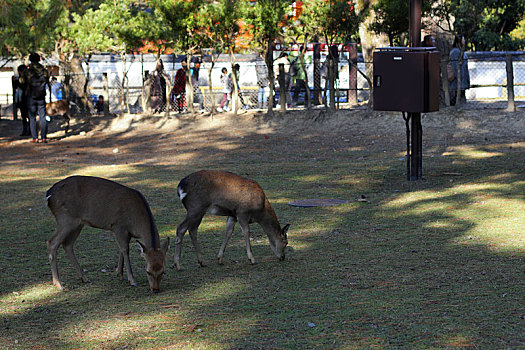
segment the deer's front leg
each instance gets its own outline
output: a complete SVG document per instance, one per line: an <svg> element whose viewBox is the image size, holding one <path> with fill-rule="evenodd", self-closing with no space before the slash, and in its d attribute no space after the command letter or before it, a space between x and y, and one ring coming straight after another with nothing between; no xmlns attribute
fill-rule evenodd
<svg viewBox="0 0 525 350"><path fill-rule="evenodd" d="M123 277L123 273L124 259L124 255L121 253L119 253L118 265L116 269L117 278L118 276L121 280Z"/></svg>
<svg viewBox="0 0 525 350"><path fill-rule="evenodd" d="M256 265L256 261L251 250L250 235L249 225L247 220L243 220L239 219L239 223L241 227L242 231L244 235L246 247L247 255L252 265Z"/></svg>
<svg viewBox="0 0 525 350"><path fill-rule="evenodd" d="M225 236L222 244L218 253L217 260L218 258L218 264L221 265L223 264L223 257L226 246L231 236L235 225L237 221L236 217L230 216L227 219Z"/></svg>
<svg viewBox="0 0 525 350"><path fill-rule="evenodd" d="M129 247L130 237L127 231L121 231L115 231L115 235L120 251L120 255L121 255L125 265L128 279L129 283L133 286L138 286L135 280L132 272L130 260L129 255Z"/></svg>

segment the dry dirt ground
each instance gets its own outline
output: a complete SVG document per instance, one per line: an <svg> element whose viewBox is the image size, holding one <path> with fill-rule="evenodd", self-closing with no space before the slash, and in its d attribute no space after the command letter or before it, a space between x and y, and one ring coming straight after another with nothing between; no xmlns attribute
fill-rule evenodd
<svg viewBox="0 0 525 350"><path fill-rule="evenodd" d="M405 123L400 113L372 112L362 110L344 110L334 113L324 110L277 112L271 117L262 112L250 111L244 114L235 115L228 113L213 116L202 114L195 117L188 114L160 115L129 115L106 117L97 116L72 118L70 132L65 136L62 126L62 118L56 117L49 125L49 144L33 144L28 137L20 138L21 120L0 119L0 141L2 166L67 163L72 164L136 164L157 165L188 164L208 166L215 164L227 163L232 157L232 152L246 154L247 161L251 160L250 154L274 158L278 161L300 162L305 150L309 150L312 157L330 157L334 152L356 148L379 152L392 151L403 153L406 149ZM466 144L475 145L508 145L525 141L525 110L509 114L503 110L458 110L447 108L436 113L423 114L423 145L424 157L434 153L442 153L448 148Z"/></svg>

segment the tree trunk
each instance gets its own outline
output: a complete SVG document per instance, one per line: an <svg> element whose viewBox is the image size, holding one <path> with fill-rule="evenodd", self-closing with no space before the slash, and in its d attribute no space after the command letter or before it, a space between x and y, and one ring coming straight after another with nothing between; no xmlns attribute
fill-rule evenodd
<svg viewBox="0 0 525 350"><path fill-rule="evenodd" d="M311 100L309 84L307 71L306 70L304 59L304 49L300 54L299 58L301 67L302 69L305 73L305 77L304 81L306 86L305 97L305 105L306 109L310 109L311 107ZM306 48L306 44L304 47Z"/></svg>
<svg viewBox="0 0 525 350"><path fill-rule="evenodd" d="M330 93L329 104L329 108L332 112L336 110L336 104L335 106L336 98L336 92L335 85L337 68L335 59L333 57L329 60L328 73L329 87Z"/></svg>
<svg viewBox="0 0 525 350"><path fill-rule="evenodd" d="M65 94L69 101L73 101L79 106L82 113L90 115L90 102L84 91L85 79L85 73L82 67L82 58L75 54L72 59L64 62L64 66L66 73L65 83L64 84Z"/></svg>
<svg viewBox="0 0 525 350"><path fill-rule="evenodd" d="M286 110L287 96L287 90L285 74L284 63L279 63L279 76L278 76L280 91L279 101L280 101L281 112L285 112Z"/></svg>
<svg viewBox="0 0 525 350"><path fill-rule="evenodd" d="M238 89L238 85L237 78L235 72L234 65L234 61L233 48L230 47L230 52L229 54L231 66L231 74L233 87L232 98L233 107L232 109L234 113L234 115L237 115L238 110L239 106Z"/></svg>
<svg viewBox="0 0 525 350"><path fill-rule="evenodd" d="M273 69L273 50L272 43L268 43L264 53L265 63L267 67L268 72L269 86L269 93L267 105L268 110L267 113L269 116L273 115L274 102L275 80Z"/></svg>
<svg viewBox="0 0 525 350"><path fill-rule="evenodd" d="M127 72L126 68L127 60L127 55L125 51L122 54L123 60L122 65L123 63L123 75L119 91L119 96L120 114L123 115L124 113L124 84L126 77Z"/></svg>
<svg viewBox="0 0 525 350"><path fill-rule="evenodd" d="M90 60L92 55L90 54L89 54L86 61L86 78L84 84L83 90L84 96L89 96L88 91L88 86L90 78ZM91 113L91 104L89 104L87 109L87 113L88 111L90 115Z"/></svg>
<svg viewBox="0 0 525 350"><path fill-rule="evenodd" d="M194 94L193 85L191 79L191 58L192 58L191 54L187 54L186 57L187 62L186 79L186 86L185 90L186 94L186 102L188 110L193 117L195 113L193 102L194 98Z"/></svg>
<svg viewBox="0 0 525 350"><path fill-rule="evenodd" d="M376 17L375 13L372 9L372 6L378 2L378 0L359 0L356 5L356 13L359 15L364 13L366 16L359 27L359 34L362 46L362 51L366 69L366 73L371 82L373 75L373 68L371 63L373 60L373 52L375 48L389 45L388 37L384 34L376 34L368 29L371 23L375 21ZM370 86L370 91L374 87Z"/></svg>

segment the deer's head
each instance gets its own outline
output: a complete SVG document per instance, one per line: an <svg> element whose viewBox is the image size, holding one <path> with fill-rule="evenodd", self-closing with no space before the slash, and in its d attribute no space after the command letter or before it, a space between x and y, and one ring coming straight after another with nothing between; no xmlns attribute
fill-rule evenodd
<svg viewBox="0 0 525 350"><path fill-rule="evenodd" d="M285 249L288 243L287 234L287 232L290 226L289 224L288 224L283 227L279 233L279 235L273 239L270 238L270 246L275 255L281 260L285 260Z"/></svg>
<svg viewBox="0 0 525 350"><path fill-rule="evenodd" d="M160 289L160 282L165 272L164 263L166 253L169 248L169 238L161 242L161 247L156 249L154 248L146 249L139 243L141 247L142 251L142 255L146 262L146 268L147 276L150 288L153 293L158 293Z"/></svg>

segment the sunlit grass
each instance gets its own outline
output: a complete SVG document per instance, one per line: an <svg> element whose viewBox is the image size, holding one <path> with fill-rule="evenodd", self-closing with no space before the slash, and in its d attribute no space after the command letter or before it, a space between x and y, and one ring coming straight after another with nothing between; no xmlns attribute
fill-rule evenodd
<svg viewBox="0 0 525 350"><path fill-rule="evenodd" d="M49 302L51 298L56 296L59 292L56 288L52 287L48 284L39 284L34 286L24 288L19 291L15 291L0 297L0 314L6 316L28 311L36 306L45 304Z"/></svg>
<svg viewBox="0 0 525 350"><path fill-rule="evenodd" d="M488 151L464 146L466 147L457 147L452 151L444 152L443 155L446 156L454 156L463 158L468 159L482 159L501 156L504 154L502 152Z"/></svg>
<svg viewBox="0 0 525 350"><path fill-rule="evenodd" d="M511 184L497 183L466 184L457 185L442 191L420 191L407 193L385 204L385 207L396 212L398 217L410 215L426 217L424 227L435 229L443 229L452 230L458 228L458 223L465 221L472 222L471 227L453 241L463 244L473 243L478 244L485 244L493 249L499 249L506 251L525 248L525 214L525 206L523 198L513 198L505 195L512 192L512 186L523 185L523 181ZM437 213L443 213L446 215L438 214L433 221L432 216Z"/></svg>
<svg viewBox="0 0 525 350"><path fill-rule="evenodd" d="M29 168L22 163L0 168L0 193L6 201L0 218L1 232L0 277L0 347L20 349L42 348L47 349L334 349L405 348L409 349L476 348L519 348L523 342L523 293L525 245L525 209L522 141L480 146L456 145L433 151L434 158L425 158L425 180L406 183L401 149L361 147L342 140L337 149L317 144L310 149L312 138L305 137L295 153L286 156L272 134L260 153L248 155L235 151L243 142L217 139L216 150L228 164L198 159L200 153L191 143L192 135L184 136L186 151L174 154L172 165L118 164L114 165L62 164L56 167L40 164ZM132 243L131 260L138 288L114 276L118 250L111 233L85 227L76 244L78 260L92 283L81 284L62 249L58 259L60 275L67 291L59 292L52 284L45 243L56 227L44 200L44 192L59 179L75 174L106 177L140 190L150 202L161 237L175 237L176 227L186 214L177 196L175 187L183 176L200 167L229 170L255 178L264 189L281 223L291 223L286 261L278 261L270 250L267 236L257 224L251 224L252 246L258 265L247 262L244 238L238 224L226 250L224 266L217 265L216 255L224 237L226 217L205 216L199 228L199 238L207 268L199 267L188 233L184 239L181 258L182 272L168 267L158 295L148 290L144 261ZM332 207L300 208L289 206L288 201L309 198L336 198L349 200L347 204ZM173 242L165 264L173 264ZM124 146L115 157L125 156Z"/></svg>

